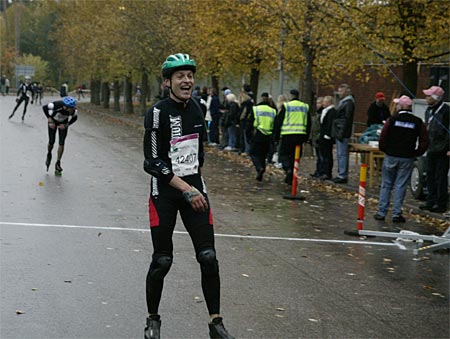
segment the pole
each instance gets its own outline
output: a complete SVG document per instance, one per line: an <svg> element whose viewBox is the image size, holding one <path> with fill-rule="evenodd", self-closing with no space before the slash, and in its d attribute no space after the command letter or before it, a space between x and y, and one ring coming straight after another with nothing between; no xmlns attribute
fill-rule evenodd
<svg viewBox="0 0 450 339"><path fill-rule="evenodd" d="M300 196L297 196L297 188L298 180L297 175L298 177L299 166L300 156L301 146L296 144L295 153L294 167L293 171L292 186L291 195L284 196L283 198L293 200L305 200L305 198Z"/></svg>
<svg viewBox="0 0 450 339"><path fill-rule="evenodd" d="M367 173L367 164L362 163L360 167L360 182L359 186L358 205L358 211L357 230L359 231L363 229L364 218L365 204L366 189Z"/></svg>
<svg viewBox="0 0 450 339"><path fill-rule="evenodd" d="M344 231L345 234L353 236L358 236L362 235L358 232L363 230L364 217L365 205L366 187L367 177L367 164L363 163L360 167L360 180L358 198L358 214L357 225L356 230Z"/></svg>

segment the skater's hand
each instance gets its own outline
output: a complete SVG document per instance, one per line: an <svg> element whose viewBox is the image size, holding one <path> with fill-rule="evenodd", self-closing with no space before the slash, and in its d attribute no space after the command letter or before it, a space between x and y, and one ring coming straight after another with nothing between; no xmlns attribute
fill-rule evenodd
<svg viewBox="0 0 450 339"><path fill-rule="evenodd" d="M64 124L59 124L58 127L58 129L62 130L66 129L66 125Z"/></svg>
<svg viewBox="0 0 450 339"><path fill-rule="evenodd" d="M208 209L208 205L206 201L206 199L196 188L191 186L191 189L182 193L186 201L191 204L192 208L197 212L204 212Z"/></svg>
<svg viewBox="0 0 450 339"><path fill-rule="evenodd" d="M20 102L19 101L19 98L16 98L16 103Z"/></svg>

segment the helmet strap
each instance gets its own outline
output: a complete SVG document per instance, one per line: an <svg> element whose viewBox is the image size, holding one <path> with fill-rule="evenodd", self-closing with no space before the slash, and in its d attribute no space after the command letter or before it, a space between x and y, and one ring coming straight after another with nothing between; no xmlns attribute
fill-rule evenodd
<svg viewBox="0 0 450 339"><path fill-rule="evenodd" d="M187 104L189 100L190 99L185 100L177 96L172 89L172 83L171 79L169 79L170 83L169 89L171 94L176 98L186 105L187 105Z"/></svg>

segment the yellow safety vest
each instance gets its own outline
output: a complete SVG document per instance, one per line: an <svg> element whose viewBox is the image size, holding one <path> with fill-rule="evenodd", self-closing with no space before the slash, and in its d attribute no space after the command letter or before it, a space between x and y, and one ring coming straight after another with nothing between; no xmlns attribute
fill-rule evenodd
<svg viewBox="0 0 450 339"><path fill-rule="evenodd" d="M281 135L296 134L306 134L306 129L308 121L308 115L309 105L298 100L293 100L284 104L285 110L285 115L281 129Z"/></svg>
<svg viewBox="0 0 450 339"><path fill-rule="evenodd" d="M254 127L258 129L262 134L267 135L271 135L273 130L274 125L274 121L276 114L276 110L271 107L267 105L258 105L253 107L254 117Z"/></svg>

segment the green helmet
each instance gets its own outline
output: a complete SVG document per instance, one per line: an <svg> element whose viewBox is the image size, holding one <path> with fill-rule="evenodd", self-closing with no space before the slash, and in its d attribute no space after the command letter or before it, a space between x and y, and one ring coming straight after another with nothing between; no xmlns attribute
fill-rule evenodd
<svg viewBox="0 0 450 339"><path fill-rule="evenodd" d="M196 68L196 64L194 60L190 58L191 57L187 54L178 53L168 56L162 66L162 75L164 79L170 78L173 73L178 70L192 70L195 74Z"/></svg>

